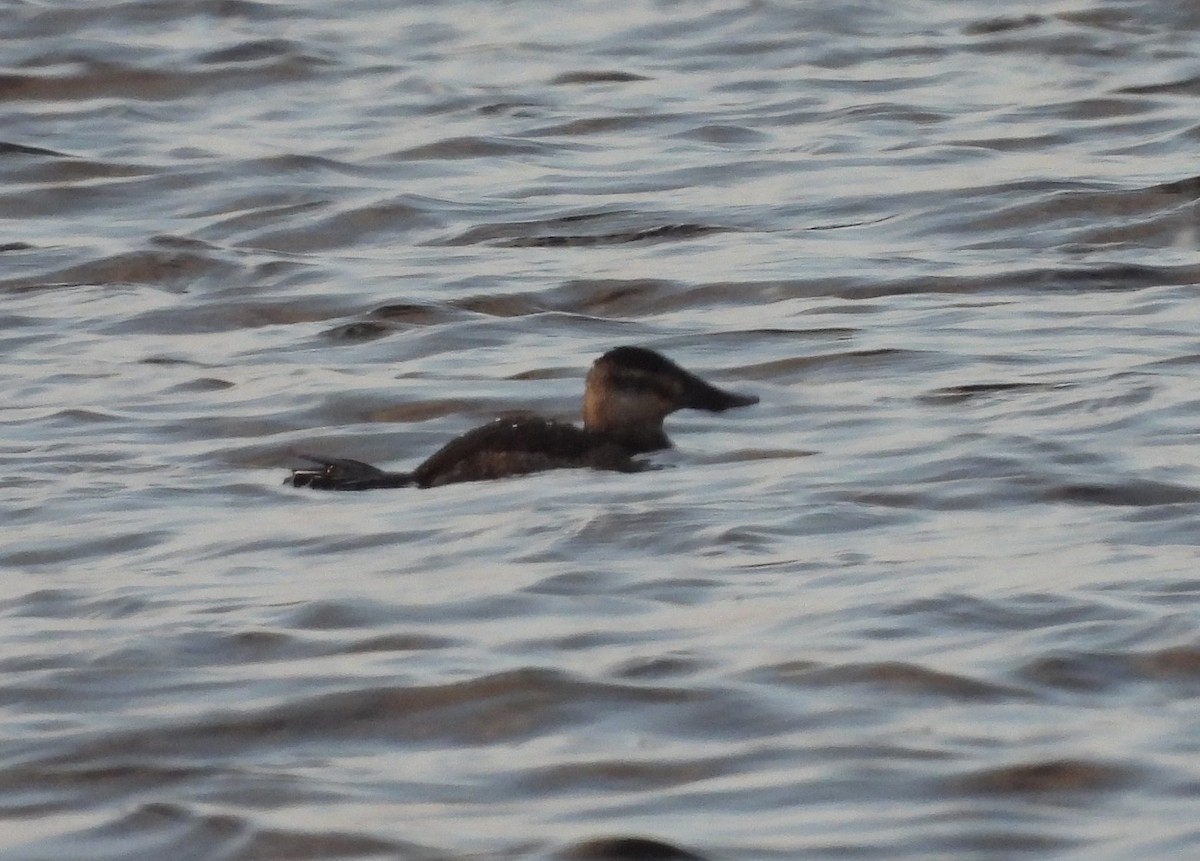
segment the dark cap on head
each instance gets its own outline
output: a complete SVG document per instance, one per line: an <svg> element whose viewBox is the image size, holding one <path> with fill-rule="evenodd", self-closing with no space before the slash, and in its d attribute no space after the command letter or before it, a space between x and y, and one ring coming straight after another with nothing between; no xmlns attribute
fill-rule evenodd
<svg viewBox="0 0 1200 861"><path fill-rule="evenodd" d="M732 408L751 405L759 402L758 396L738 394L721 389L705 381L653 350L634 346L621 346L608 351L596 361L596 365L607 365L609 383L615 387L630 390L651 390L672 404L673 408L688 408L719 412Z"/></svg>

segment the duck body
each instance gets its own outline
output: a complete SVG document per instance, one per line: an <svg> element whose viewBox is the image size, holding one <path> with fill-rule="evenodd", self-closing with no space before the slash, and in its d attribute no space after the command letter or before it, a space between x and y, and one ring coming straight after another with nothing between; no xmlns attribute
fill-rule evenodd
<svg viewBox="0 0 1200 861"><path fill-rule="evenodd" d="M730 393L704 381L654 351L639 347L618 347L606 353L595 361L587 377L584 401L584 427L527 414L498 419L455 438L409 473L388 472L357 460L308 457L317 467L295 470L285 483L298 487L337 490L363 490L412 486L430 488L458 482L487 480L563 468L588 468L631 473L649 468L634 456L672 446L661 426L666 415L683 407L717 412L758 402L758 397Z"/></svg>

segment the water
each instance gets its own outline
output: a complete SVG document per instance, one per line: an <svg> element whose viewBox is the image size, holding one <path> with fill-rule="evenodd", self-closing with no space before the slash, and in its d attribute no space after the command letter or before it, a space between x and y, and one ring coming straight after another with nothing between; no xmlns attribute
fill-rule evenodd
<svg viewBox="0 0 1200 861"><path fill-rule="evenodd" d="M926 3L446 3L24 2L0 11L0 271L4 465L0 559L0 853L6 859L813 859L1182 858L1196 853L1200 739L1197 416L1200 13L1186 2ZM281 486L299 451L351 456L402 470L454 435L511 408L574 417L588 363L609 346L643 343L761 404L721 416L681 413L667 422L677 447L653 474L558 473L427 491L321 494Z"/></svg>

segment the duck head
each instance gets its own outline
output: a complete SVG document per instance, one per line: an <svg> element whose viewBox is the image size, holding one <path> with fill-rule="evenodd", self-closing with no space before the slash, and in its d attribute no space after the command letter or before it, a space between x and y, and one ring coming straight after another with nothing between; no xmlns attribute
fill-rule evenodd
<svg viewBox="0 0 1200 861"><path fill-rule="evenodd" d="M687 408L717 412L758 403L759 397L725 391L699 378L655 351L640 347L624 346L610 350L593 363L586 380L583 414L585 428L615 441L633 453L652 451L672 446L662 427L665 416L679 409Z"/></svg>

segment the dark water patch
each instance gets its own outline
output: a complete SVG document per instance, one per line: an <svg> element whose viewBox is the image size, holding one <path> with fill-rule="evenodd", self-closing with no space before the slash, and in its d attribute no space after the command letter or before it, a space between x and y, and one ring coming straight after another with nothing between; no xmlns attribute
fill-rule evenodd
<svg viewBox="0 0 1200 861"><path fill-rule="evenodd" d="M987 768L961 777L954 781L954 787L962 791L986 795L1045 796L1080 795L1085 796L1117 790L1130 785L1136 776L1136 771L1128 767L1081 760L1060 759Z"/></svg>
<svg viewBox="0 0 1200 861"><path fill-rule="evenodd" d="M289 628L320 631L356 629L372 627L388 620L386 608L365 602L327 600L309 603L290 609L281 620L281 624Z"/></svg>
<svg viewBox="0 0 1200 861"><path fill-rule="evenodd" d="M113 526L114 534L70 540L61 537L39 541L19 540L11 542L6 552L0 553L0 563L17 567L45 568L88 559L141 550L156 546L169 539L169 532L157 530L143 530L123 531Z"/></svg>
<svg viewBox="0 0 1200 861"><path fill-rule="evenodd" d="M295 637L282 631L264 630L249 630L229 633L204 633L187 637L181 645L185 651L194 655L204 655L219 656L218 661L255 662L282 660L293 656L299 643Z"/></svg>
<svg viewBox="0 0 1200 861"><path fill-rule="evenodd" d="M731 356L743 352L746 339L750 334L765 341L774 341L781 349L786 349L796 342L845 342L853 340L863 332L861 328L845 326L806 326L797 324L792 327L763 327L750 330L741 329L663 337L655 341L663 351L671 351L677 348L708 350L720 350Z"/></svg>
<svg viewBox="0 0 1200 861"><path fill-rule="evenodd" d="M850 492L846 494L821 494L817 497L850 501L862 506L879 506L898 510L889 514L894 517L901 517L900 511L911 508L920 511L1002 511L1037 498L1028 486L1031 482L1023 477L1028 467L1017 459L979 456L934 461L925 468L916 468L889 481L890 490L871 490Z"/></svg>
<svg viewBox="0 0 1200 861"><path fill-rule="evenodd" d="M286 632L260 629L232 632L208 631L184 631L172 638L161 638L152 646L141 644L125 646L96 654L89 663L91 667L123 670L194 666L222 666L240 664L267 663L301 659L328 653L328 647L315 642L304 640Z"/></svg>
<svg viewBox="0 0 1200 861"><path fill-rule="evenodd" d="M686 293L686 288L673 282L653 279L604 279L592 280L583 279L569 281L554 289L538 294L537 300L542 308L568 312L600 316L629 316L659 307L665 302L682 301L681 294Z"/></svg>
<svg viewBox="0 0 1200 861"><path fill-rule="evenodd" d="M1030 13L1023 15L1007 17L1003 16L979 21L964 26L963 31L965 35L991 35L1036 27L1046 22L1046 17Z"/></svg>
<svg viewBox="0 0 1200 861"><path fill-rule="evenodd" d="M208 377L203 377L177 384L166 390L169 393L185 394L190 393L207 393L225 391L236 387L236 384L231 381Z"/></svg>
<svg viewBox="0 0 1200 861"><path fill-rule="evenodd" d="M504 379L515 381L528 381L574 379L580 378L580 371L576 368L550 367L542 367L507 375Z"/></svg>
<svg viewBox="0 0 1200 861"><path fill-rule="evenodd" d="M1149 187L1146 191L1180 196L1192 200L1200 199L1200 176L1192 176L1184 179L1163 183Z"/></svg>
<svg viewBox="0 0 1200 861"><path fill-rule="evenodd" d="M1168 247L1178 246L1180 231L1196 222L1192 208L1180 202L1185 190L1168 191L1172 184L1147 188L1071 187L1055 184L1056 189L1048 188L1036 195L1021 194L1014 204L997 206L973 218L971 226L984 229L996 236L1008 230L1012 243L1028 242L1028 224L1039 223L1045 229L1054 224L1058 229L1046 236L1060 242L1069 241L1081 248L1095 247L1102 248L1128 243L1158 240L1158 244ZM1154 271L1154 267L1131 264L1113 265L1090 268L1065 268L1059 271L1059 277L1077 279L1108 276L1114 273L1138 279L1146 273Z"/></svg>
<svg viewBox="0 0 1200 861"><path fill-rule="evenodd" d="M1142 686L1152 686L1144 695L1153 696L1153 689L1172 690L1178 695L1195 696L1200 690L1200 649L1189 645L1138 652L1077 652L1048 655L1027 662L1018 672L1021 677L1036 684L1061 691L1097 694L1118 691L1132 691Z"/></svg>
<svg viewBox="0 0 1200 861"><path fill-rule="evenodd" d="M618 136L620 133L659 127L668 119L668 115L619 114L610 116L590 117L527 130L525 136L531 138L559 137L588 138L595 136ZM598 146L597 142L587 142L588 146ZM575 146L584 146L582 141Z"/></svg>
<svg viewBox="0 0 1200 861"><path fill-rule="evenodd" d="M659 242L684 240L721 232L729 232L729 228L696 224L674 224L638 230L604 234L539 236L517 238L498 243L507 247L575 247L599 245L610 245L643 242Z"/></svg>
<svg viewBox="0 0 1200 861"><path fill-rule="evenodd" d="M747 127L727 125L706 125L671 136L681 139L694 140L724 146L738 146L764 143L769 138L766 134Z"/></svg>
<svg viewBox="0 0 1200 861"><path fill-rule="evenodd" d="M645 223L652 217L642 213L616 211L599 213L577 213L540 220L483 224L472 228L438 244L457 246L492 244L504 247L566 247L601 246L627 243L676 241L696 238L713 233L734 231L738 228L689 222L661 224Z"/></svg>
<svg viewBox="0 0 1200 861"><path fill-rule="evenodd" d="M544 653L548 652L553 653L596 650L607 646L624 645L647 638L622 632L600 631L587 631L567 635L547 638L537 638L515 641L514 646L523 652ZM535 594L546 594L542 589L529 590Z"/></svg>
<svg viewBox="0 0 1200 861"><path fill-rule="evenodd" d="M654 839L641 837L601 837L579 842L562 850L558 856L563 861L705 861L705 857L694 852L669 843Z"/></svg>
<svg viewBox="0 0 1200 861"><path fill-rule="evenodd" d="M1115 690L1134 681L1127 665L1120 656L1093 654L1082 655L1052 655L1035 659L1021 668L1018 675L1029 682L1045 688L1076 693L1098 693Z"/></svg>
<svg viewBox="0 0 1200 861"><path fill-rule="evenodd" d="M1167 368L1176 367L1191 367L1200 364L1200 353L1193 354L1189 354L1176 356L1149 363L1150 366L1159 366Z"/></svg>
<svg viewBox="0 0 1200 861"><path fill-rule="evenodd" d="M1147 122L1153 122L1153 110L1142 100L1128 98L1100 97L1102 98L1085 99L1048 107L1043 109L1046 116L1056 116L1068 121L1090 124L1106 124L1110 121L1128 118L1145 117Z"/></svg>
<svg viewBox="0 0 1200 861"><path fill-rule="evenodd" d="M864 493L846 495L846 499L861 505L903 509L918 508L930 506L930 500L926 494L913 492L891 491L873 491Z"/></svg>
<svg viewBox="0 0 1200 861"><path fill-rule="evenodd" d="M448 313L445 306L426 305L407 303L393 303L376 308L369 313L372 318L401 324L414 325L430 325L455 319L454 315Z"/></svg>
<svg viewBox="0 0 1200 861"><path fill-rule="evenodd" d="M409 424L452 416L491 419L506 410L506 405L498 405L494 400L458 398L405 398L398 392L392 395L327 394L317 402L308 404L303 417L295 426L300 428L339 427L358 423ZM315 431L304 431L305 435L288 448L289 456L321 458L315 450L319 446L331 456L351 456L354 452L337 453L346 445L357 448L357 458L393 458L397 456L397 429L381 428L381 435L374 439L363 439L360 434L342 435L321 431L318 443ZM428 438L427 446L435 447L448 441L448 433ZM423 453L431 454L432 449Z"/></svg>
<svg viewBox="0 0 1200 861"><path fill-rule="evenodd" d="M95 232L79 235L63 225L63 219L100 218L108 231L116 231L125 223L118 219L118 214L136 212L138 218L170 218L160 206L164 199L164 185L174 185L171 179L156 170L138 169L128 172L118 167L116 177L109 181L91 182L85 177L78 181L61 176L110 172L107 166L96 168L91 162L63 162L44 165L24 173L38 176L12 177L17 180L32 179L39 187L34 189L6 184L0 194L0 204L12 219L47 219L59 223L61 232L45 247L58 251L77 249L81 252L90 251L87 245L76 241L94 236ZM129 246L140 242L145 233L137 230L124 232ZM102 247L110 253L113 247L108 241ZM157 224L148 233L160 232Z"/></svg>
<svg viewBox="0 0 1200 861"><path fill-rule="evenodd" d="M76 742L67 757L74 763L100 763L131 756L234 757L253 749L284 749L297 743L396 743L416 746L513 744L600 720L603 716L636 713L639 721L678 721L681 710L697 723L696 732L714 731L722 725L718 715L731 704L697 690L587 682L553 670L526 668L443 685L402 687L392 686L317 695L265 707L193 717L184 723L102 734L90 740Z"/></svg>
<svg viewBox="0 0 1200 861"><path fill-rule="evenodd" d="M28 655L16 656L0 659L0 673L13 674L38 673L47 671L75 669L86 662L90 654L81 650L50 651L37 655ZM10 684L3 698L19 702L24 701L24 697L16 692L17 684ZM18 617L23 614L10 614ZM0 612L4 612L1 606Z"/></svg>
<svg viewBox="0 0 1200 861"><path fill-rule="evenodd" d="M979 826L964 828L962 832L949 836L941 836L914 840L917 847L912 850L915 857L921 857L931 851L946 853L946 857L959 857L976 854L982 857L996 857L1013 858L1023 856L1037 859L1047 857L1050 853L1061 852L1086 845L1086 840L1033 830L1047 828L1040 822L1024 830L1017 825L1010 829L985 823Z"/></svg>
<svg viewBox="0 0 1200 861"><path fill-rule="evenodd" d="M1123 223L1080 230L1073 237L1082 251L1124 243L1141 243L1148 247L1175 249L1193 232L1194 216L1192 211L1194 204L1182 204L1174 210L1159 212L1145 218L1127 219Z"/></svg>
<svg viewBox="0 0 1200 861"><path fill-rule="evenodd" d="M289 324L322 322L332 317L345 316L346 308L330 306L330 300L320 296L289 301L286 297L261 301L237 299L217 300L203 300L145 311L97 328L106 335L121 335L135 331L160 335L181 335L244 331ZM350 297L339 297L335 302L345 302Z"/></svg>
<svg viewBox="0 0 1200 861"><path fill-rule="evenodd" d="M1133 507L1187 504L1200 502L1200 489L1161 482L1134 479L1121 483L1068 483L1052 487L1044 492L1043 499L1049 502L1063 502L1080 505L1127 506Z"/></svg>
<svg viewBox="0 0 1200 861"><path fill-rule="evenodd" d="M20 596L0 601L0 612L10 615L49 619L64 618L75 615L78 611L79 605L87 600L87 594L83 591L68 589L39 589Z"/></svg>
<svg viewBox="0 0 1200 861"><path fill-rule="evenodd" d="M440 223L421 208L402 201L374 202L365 205L334 211L322 206L325 211L318 217L306 210L292 211L291 226L281 227L278 210L270 214L258 213L258 218L238 217L236 226L241 234L237 241L240 246L271 251L308 254L332 247L375 246L382 242L392 240L406 233L435 226ZM257 220L265 229L247 230ZM225 223L225 229L235 225Z"/></svg>
<svg viewBox="0 0 1200 861"><path fill-rule="evenodd" d="M802 356L742 367L738 371L753 379L769 379L785 381L814 376L823 377L864 373L874 368L885 368L894 374L903 365L924 360L934 354L922 351L887 348L865 350L848 350L809 356Z"/></svg>
<svg viewBox="0 0 1200 861"><path fill-rule="evenodd" d="M628 759L575 762L541 768L528 769L512 783L512 790L528 797L540 797L575 792L595 793L650 792L697 783L737 771L737 763L729 760L670 760L658 757L636 760Z"/></svg>
<svg viewBox="0 0 1200 861"><path fill-rule="evenodd" d="M252 63L284 56L303 56L305 50L301 44L285 39L260 39L246 41L232 46L202 53L196 58L198 62L205 64L225 64Z"/></svg>
<svg viewBox="0 0 1200 861"><path fill-rule="evenodd" d="M85 213L106 204L112 205L120 202L122 186L116 180L129 179L135 192L144 186L136 180L155 177L164 169L160 165L127 163L69 156L61 159L40 159L14 164L0 163L6 179L13 185L38 187L33 195L27 188L12 189L5 198L12 212L32 216L60 214L64 211ZM104 180L115 180L111 184L99 184Z"/></svg>
<svg viewBox="0 0 1200 861"><path fill-rule="evenodd" d="M418 634L393 633L368 637L334 650L337 654L357 654L403 652L413 652L449 648L460 644L455 638Z"/></svg>
<svg viewBox="0 0 1200 861"><path fill-rule="evenodd" d="M1040 61L1069 59L1079 63L1092 62L1105 62L1112 56L1114 49L1106 34L1093 28L1076 26L1069 13L1061 13L1050 19L1014 29L1002 28L994 32L966 34L977 40L973 50L980 56L1028 56Z"/></svg>
<svg viewBox="0 0 1200 861"><path fill-rule="evenodd" d="M548 155L552 153L554 148L517 138L464 136L444 139L431 143L405 149L395 154L396 159L407 161L432 160L455 160Z"/></svg>
<svg viewBox="0 0 1200 861"><path fill-rule="evenodd" d="M195 238L164 233L151 236L147 242L154 247L179 251L204 252L220 253L221 247L209 242Z"/></svg>
<svg viewBox="0 0 1200 861"><path fill-rule="evenodd" d="M1181 600L1188 601L1200 598L1200 578L1194 579L1174 580L1168 579L1149 585L1142 583L1119 582L1107 587L1115 591L1130 591L1137 595L1143 600L1173 604Z"/></svg>
<svg viewBox="0 0 1200 861"><path fill-rule="evenodd" d="M1149 679L1186 682L1190 684L1200 683L1200 648L1193 646L1179 646L1131 656L1132 664Z"/></svg>
<svg viewBox="0 0 1200 861"><path fill-rule="evenodd" d="M679 655L637 658L628 660L611 670L614 678L636 680L645 679L676 678L694 675L711 667L710 663L694 656Z"/></svg>
<svg viewBox="0 0 1200 861"><path fill-rule="evenodd" d="M451 307L475 314L504 318L528 316L544 312L546 307L536 294L515 294L477 295L457 299L450 303Z"/></svg>
<svg viewBox="0 0 1200 861"><path fill-rule="evenodd" d="M804 661L767 667L755 672L754 676L758 681L800 687L847 687L864 685L897 694L927 696L964 701L1008 701L1025 696L1018 690L912 664L896 662L880 662L823 666Z"/></svg>
<svg viewBox="0 0 1200 861"><path fill-rule="evenodd" d="M102 411L98 409L90 409L74 408L59 411L52 414L48 417L48 422L52 424L72 425L83 424L100 424L113 423L122 421L123 417L115 413ZM94 374L92 378L99 378L102 374Z"/></svg>
<svg viewBox="0 0 1200 861"><path fill-rule="evenodd" d="M23 155L45 156L53 158L71 158L75 157L65 153L45 148L17 143L0 141L0 157Z"/></svg>
<svg viewBox="0 0 1200 861"><path fill-rule="evenodd" d="M291 17L292 13L281 10L271 4L252 0L124 0L120 2L98 6L90 4L42 8L28 3L17 18L27 26L27 35L44 36L48 33L73 32L88 29L103 30L113 26L122 27L133 25L177 25L181 20L198 19L202 22L266 22Z"/></svg>
<svg viewBox="0 0 1200 861"><path fill-rule="evenodd" d="M1105 600L1089 599L1078 594L1011 593L999 598L983 597L958 593L949 593L933 597L904 602L888 609L888 616L910 619L913 630L972 631L992 634L1006 632L1030 632L1077 626L1085 623L1122 621L1131 618L1132 611L1117 606Z"/></svg>
<svg viewBox="0 0 1200 861"><path fill-rule="evenodd" d="M263 859L279 859L283 861L329 861L333 859L376 861L448 861L465 857L419 844L376 838L368 835L336 832L286 831L275 829L263 829L239 846L236 854L230 856L231 861L259 861Z"/></svg>
<svg viewBox="0 0 1200 861"><path fill-rule="evenodd" d="M260 202L249 201L231 202L228 207L222 207L200 233L208 240L259 250L304 254L303 238L312 232L312 222L318 213L328 212L329 202L320 200L305 200L280 203L278 197L269 195ZM285 261L273 261L274 265L284 265ZM296 228L288 227L289 223L301 225Z"/></svg>
<svg viewBox="0 0 1200 861"><path fill-rule="evenodd" d="M138 363L154 366L175 367L191 367L201 369L207 369L209 366L192 359L175 356L158 355L138 359Z"/></svg>
<svg viewBox="0 0 1200 861"><path fill-rule="evenodd" d="M629 278L568 279L558 286L535 292L482 294L455 300L450 304L456 308L501 317L525 316L551 311L605 318L622 318L671 313L700 307L711 308L738 306L746 303L766 305L797 297L785 292L786 288L777 282L692 284L665 279ZM764 332L785 338L789 336L821 338L821 332L828 332L832 339L842 340L857 330L839 327L808 329L765 329ZM739 331L722 336L729 343L745 338L746 332ZM817 285L804 282L803 290L822 296L824 291ZM666 343L694 344L694 339L680 338ZM708 333L702 340L706 343L721 333Z"/></svg>
<svg viewBox="0 0 1200 861"><path fill-rule="evenodd" d="M534 595L567 596L587 596L596 594L598 583L605 583L608 578L602 573L585 569L548 576L527 587L525 591ZM535 563L558 559L557 554L539 550L522 558L522 562Z"/></svg>
<svg viewBox="0 0 1200 861"><path fill-rule="evenodd" d="M98 596L93 596L79 603L74 612L78 618L110 619L119 620L141 615L164 607L161 600L138 594L106 594L102 593Z"/></svg>
<svg viewBox="0 0 1200 861"><path fill-rule="evenodd" d="M81 58L75 62L48 71L0 74L0 97L10 102L88 102L113 99L135 102L170 102L187 97L204 96L285 82L291 83L318 75L331 61L315 55L287 55L273 58L250 67L240 66L204 70L138 66L100 58Z"/></svg>
<svg viewBox="0 0 1200 861"><path fill-rule="evenodd" d="M306 217L329 208L329 202L321 199L315 194L300 194L289 191L268 190L249 194L225 195L216 204L188 209L189 215L197 218L214 219L197 234L202 237L206 234L263 226L290 216Z"/></svg>
<svg viewBox="0 0 1200 861"><path fill-rule="evenodd" d="M963 384L935 389L917 398L922 402L938 405L943 404L952 405L1003 394L1035 391L1054 390L1063 388L1068 384L1056 383L1038 383L1011 382L1007 383L985 383Z"/></svg>
<svg viewBox="0 0 1200 861"><path fill-rule="evenodd" d="M745 281L724 281L691 287L691 294L703 298L710 294L723 295L730 302L772 304L788 300L826 298L852 300L875 299L893 296L931 294L971 294L992 289L992 284L982 280L941 276L923 276L896 280L876 279L868 283L847 277ZM815 314L829 309L814 309Z"/></svg>
<svg viewBox="0 0 1200 861"><path fill-rule="evenodd" d="M476 109L478 113L484 116L510 116L520 118L526 118L535 116L544 109L544 105L530 101L497 101L479 105Z"/></svg>
<svg viewBox="0 0 1200 861"><path fill-rule="evenodd" d="M622 589L620 593L636 598L676 606L693 606L703 604L710 593L721 585L717 580L700 577L666 577L634 584ZM613 537L621 533L616 530L611 530L607 518L597 518L597 522L589 524L590 528L582 533L575 543L592 548L610 543ZM679 551L695 549L697 541L693 536L671 535L670 547Z"/></svg>
<svg viewBox="0 0 1200 861"><path fill-rule="evenodd" d="M652 80L652 78L631 72L599 70L595 71L578 71L562 73L556 76L549 82L553 85L577 85L615 83L623 83Z"/></svg>
<svg viewBox="0 0 1200 861"><path fill-rule="evenodd" d="M377 407L364 414L367 420L378 422L399 423L415 423L449 416L476 415L491 412L487 402L460 398L444 398L435 400L414 400L399 404Z"/></svg>
<svg viewBox="0 0 1200 861"><path fill-rule="evenodd" d="M1092 267L1066 268L1014 273L1012 276L997 280L994 286L1030 289L1051 289L1121 291L1131 291L1167 285L1195 283L1196 276L1200 274L1200 267L1190 266L1156 266L1132 264L1109 264Z"/></svg>
<svg viewBox="0 0 1200 861"><path fill-rule="evenodd" d="M1102 392L1094 396L1057 397L1041 399L1035 409L1041 414L1058 414L1069 412L1079 415L1117 415L1151 403L1160 392L1157 383L1144 384L1145 376L1136 373L1116 374L1108 379L1090 382L1086 390L1082 384L1056 384L1051 387L1069 395L1081 394L1089 389ZM1037 444L1037 449L1054 455L1056 462L1067 464L1081 464L1087 462L1087 454L1083 452L1074 452L1060 444L1049 442ZM1116 425L1107 426L1114 430L1120 427Z"/></svg>
<svg viewBox="0 0 1200 861"><path fill-rule="evenodd" d="M377 859L385 857L402 861L431 861L445 856L420 847L360 835L331 832L292 832L256 827L248 816L203 811L200 807L179 803L158 801L144 803L120 817L101 824L25 844L20 848L25 858L86 857L95 861L152 861L166 856L244 861L251 859L294 859L300 861L323 859ZM196 847L203 847L203 854L195 854Z"/></svg>
<svg viewBox="0 0 1200 861"><path fill-rule="evenodd" d="M400 327L374 321L361 321L337 326L322 332L323 336L333 341L355 343L374 340L384 337L400 329Z"/></svg>
<svg viewBox="0 0 1200 861"><path fill-rule="evenodd" d="M368 314L369 319L343 324L326 331L324 335L334 340L352 342L373 340L415 327L428 327L465 321L473 314L501 317L522 316L539 313L544 309L520 296L483 295L476 297L466 297L442 304L393 303L377 307Z"/></svg>
<svg viewBox="0 0 1200 861"><path fill-rule="evenodd" d="M37 277L18 278L0 282L0 292L21 293L38 290L87 286L147 285L178 291L200 283L222 284L240 270L239 265L210 255L192 252L146 249L96 259L86 263L52 271Z"/></svg>
<svg viewBox="0 0 1200 861"><path fill-rule="evenodd" d="M237 172L242 175L260 177L265 175L283 178L300 177L312 182L341 177L371 177L374 171L360 163L300 152L286 152L278 154L245 160L237 165ZM422 209L417 199L403 194L391 205L416 210ZM244 208L246 198L238 198L234 208ZM383 203L376 205L385 206L390 204Z"/></svg>
<svg viewBox="0 0 1200 861"><path fill-rule="evenodd" d="M1193 96L1200 95L1200 75L1176 80L1153 84L1125 86L1116 90L1117 93L1132 95L1182 95Z"/></svg>
<svg viewBox="0 0 1200 861"><path fill-rule="evenodd" d="M219 769L199 766L175 766L165 763L129 762L98 765L65 764L51 765L11 765L0 774L0 815L7 817L45 815L70 809L88 796L93 789L100 788L116 796L135 796L147 792L171 790L191 781L209 779L219 776Z"/></svg>

